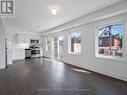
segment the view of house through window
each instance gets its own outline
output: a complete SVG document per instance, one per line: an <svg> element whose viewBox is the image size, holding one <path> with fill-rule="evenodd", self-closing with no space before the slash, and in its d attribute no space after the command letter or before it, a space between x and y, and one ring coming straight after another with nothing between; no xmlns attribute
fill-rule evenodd
<svg viewBox="0 0 127 95"><path fill-rule="evenodd" d="M69 53L81 53L81 34L78 32L71 32L69 36L70 40L69 38Z"/></svg>
<svg viewBox="0 0 127 95"><path fill-rule="evenodd" d="M100 27L98 31L98 51L99 55L110 56L117 56L122 57L122 38L123 28L123 24L112 24L114 25L103 26L105 27Z"/></svg>
<svg viewBox="0 0 127 95"><path fill-rule="evenodd" d="M46 37L46 50L47 52L50 48L50 38L48 37Z"/></svg>

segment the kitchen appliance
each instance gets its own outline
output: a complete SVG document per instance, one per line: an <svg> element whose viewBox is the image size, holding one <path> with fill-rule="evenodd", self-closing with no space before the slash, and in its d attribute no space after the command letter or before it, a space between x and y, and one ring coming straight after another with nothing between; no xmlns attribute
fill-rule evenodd
<svg viewBox="0 0 127 95"><path fill-rule="evenodd" d="M31 45L30 47L31 51L31 58L33 58L40 57L40 47L39 47L35 45Z"/></svg>
<svg viewBox="0 0 127 95"><path fill-rule="evenodd" d="M7 47L7 39L5 39L5 67L8 68L8 63L7 65L8 60L7 62L8 57L7 56L7 52L8 48Z"/></svg>
<svg viewBox="0 0 127 95"><path fill-rule="evenodd" d="M34 45L39 44L39 40L31 39L30 42L31 45Z"/></svg>
<svg viewBox="0 0 127 95"><path fill-rule="evenodd" d="M31 58L31 49L29 48L30 49L25 49L25 58Z"/></svg>

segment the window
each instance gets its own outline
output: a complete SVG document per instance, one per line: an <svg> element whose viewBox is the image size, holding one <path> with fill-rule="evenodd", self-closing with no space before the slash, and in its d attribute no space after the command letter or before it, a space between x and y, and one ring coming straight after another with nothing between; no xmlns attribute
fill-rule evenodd
<svg viewBox="0 0 127 95"><path fill-rule="evenodd" d="M69 45L68 50L69 53L80 54L81 52L81 34L78 32L71 32L69 35L69 44L68 47Z"/></svg>
<svg viewBox="0 0 127 95"><path fill-rule="evenodd" d="M50 48L50 38L48 37L46 37L46 50L47 52Z"/></svg>
<svg viewBox="0 0 127 95"><path fill-rule="evenodd" d="M121 57L122 57L122 42L123 44L122 40L123 36L122 38L123 30L123 24L114 24L110 25L101 27L99 27L98 32L98 54L104 56Z"/></svg>
<svg viewBox="0 0 127 95"><path fill-rule="evenodd" d="M102 39L99 39L99 45L102 45Z"/></svg>

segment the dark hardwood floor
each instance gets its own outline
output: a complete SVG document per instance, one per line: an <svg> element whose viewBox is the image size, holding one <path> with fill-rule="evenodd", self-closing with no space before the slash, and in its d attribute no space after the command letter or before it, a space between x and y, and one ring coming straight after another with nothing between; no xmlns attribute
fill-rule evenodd
<svg viewBox="0 0 127 95"><path fill-rule="evenodd" d="M18 61L14 62L14 64L9 66L9 68L1 70L0 71L0 95L127 95L127 83L122 81L121 81L111 78L101 75L92 72L81 70L79 68L65 64L57 62L53 62L53 64L51 61L40 59L36 59L22 61Z"/></svg>

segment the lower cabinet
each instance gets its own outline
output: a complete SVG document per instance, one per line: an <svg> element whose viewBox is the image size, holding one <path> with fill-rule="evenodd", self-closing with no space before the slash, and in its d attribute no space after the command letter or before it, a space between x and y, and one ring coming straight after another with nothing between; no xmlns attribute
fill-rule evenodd
<svg viewBox="0 0 127 95"><path fill-rule="evenodd" d="M13 61L20 60L24 60L25 58L25 49L14 49L13 52L12 59Z"/></svg>

